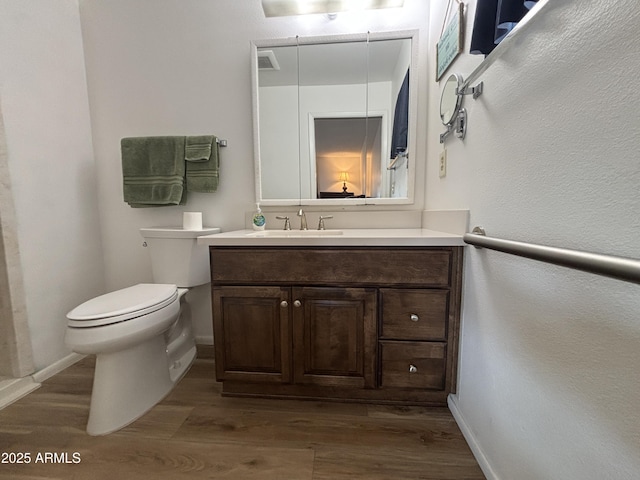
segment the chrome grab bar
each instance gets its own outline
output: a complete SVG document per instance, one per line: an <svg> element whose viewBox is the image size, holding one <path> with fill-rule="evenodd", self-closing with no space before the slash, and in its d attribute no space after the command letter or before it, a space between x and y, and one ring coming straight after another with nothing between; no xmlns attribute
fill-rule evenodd
<svg viewBox="0 0 640 480"><path fill-rule="evenodd" d="M489 237L486 237L485 232L481 227L475 227L471 233L464 234L463 241L480 248L486 248L502 252L549 263L609 277L633 283L640 284L640 260L624 257L600 254L568 249L552 247Z"/></svg>

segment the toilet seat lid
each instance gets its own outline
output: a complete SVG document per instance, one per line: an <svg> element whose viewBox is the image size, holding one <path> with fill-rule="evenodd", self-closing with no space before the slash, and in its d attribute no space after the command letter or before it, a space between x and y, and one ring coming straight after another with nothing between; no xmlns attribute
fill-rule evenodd
<svg viewBox="0 0 640 480"><path fill-rule="evenodd" d="M85 327L104 325L123 321L155 311L175 301L178 296L177 286L172 284L140 284L105 294L89 300L75 308L67 314L70 326Z"/></svg>

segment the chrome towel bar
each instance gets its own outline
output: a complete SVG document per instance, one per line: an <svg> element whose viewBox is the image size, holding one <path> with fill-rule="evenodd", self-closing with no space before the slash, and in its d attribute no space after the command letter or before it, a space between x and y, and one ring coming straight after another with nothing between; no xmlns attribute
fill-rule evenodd
<svg viewBox="0 0 640 480"><path fill-rule="evenodd" d="M391 162L387 168L387 170L395 170L399 167L399 162L403 159L407 159L407 169L408 167L408 161L409 155L407 151L404 151L399 153L393 158Z"/></svg>
<svg viewBox="0 0 640 480"><path fill-rule="evenodd" d="M640 260L630 258L600 254L533 244L495 238L487 237L484 230L480 227L475 227L471 233L466 233L462 239L467 243L472 245L549 263L609 277L633 283L640 284Z"/></svg>

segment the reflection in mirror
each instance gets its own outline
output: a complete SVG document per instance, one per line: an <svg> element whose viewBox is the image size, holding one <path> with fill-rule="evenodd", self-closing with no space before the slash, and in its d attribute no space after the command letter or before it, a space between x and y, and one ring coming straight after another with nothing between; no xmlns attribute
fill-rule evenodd
<svg viewBox="0 0 640 480"><path fill-rule="evenodd" d="M287 40L255 42L254 91L256 149L257 197L263 205L399 203L410 203L413 190L413 164L406 161L389 171L392 145L400 144L410 151L415 142L415 109L412 104L415 86L406 87L404 126L398 129L408 138L399 143L394 136L395 111L405 78L416 59L416 45L411 41L416 32L397 32L369 37L363 35L299 39Z"/></svg>
<svg viewBox="0 0 640 480"><path fill-rule="evenodd" d="M454 132L458 138L465 139L467 120L466 109L462 107L462 100L466 92L461 91L461 86L463 82L462 77L456 74L451 74L446 81L442 92L440 104L440 114L442 123L447 127L446 131L440 135L440 143L444 143L448 135ZM472 93L474 98L482 93L482 83L476 87L471 89L468 93Z"/></svg>
<svg viewBox="0 0 640 480"><path fill-rule="evenodd" d="M382 152L381 143L382 116L370 116L365 117L323 118L315 118L314 125L315 149L317 188L317 198L363 198L380 196Z"/></svg>
<svg viewBox="0 0 640 480"><path fill-rule="evenodd" d="M458 94L458 89L462 82L461 77L456 74L451 74L448 78L443 88L440 105L440 114L443 125L451 125L460 109L462 96Z"/></svg>
<svg viewBox="0 0 640 480"><path fill-rule="evenodd" d="M259 61L259 106L260 144L261 160L260 171L262 190L262 198L257 200L287 198L300 199L299 151L298 120L298 97L297 86L298 68L297 47L293 45L258 49L258 59L269 59L270 61Z"/></svg>
<svg viewBox="0 0 640 480"><path fill-rule="evenodd" d="M302 197L306 199L321 198L317 189L318 165L317 153L323 154L323 165L327 166L332 162L340 162L345 153L352 156L357 155L361 161L362 142L365 138L367 114L367 63L368 45L366 41L361 42L299 45L299 81L298 88L300 102L299 106L300 120L299 128L301 141L300 164L302 182ZM319 118L344 117L346 116L359 117L363 119L360 126L342 122L343 126L353 126L356 130L339 132L340 137L331 137L323 136L323 149L318 151L315 134ZM327 126L333 120L323 120L325 134L329 131ZM343 140L348 137L352 137L348 146ZM334 176L339 177L340 171L334 171ZM357 143L360 138L360 146L354 147ZM338 132L335 126L331 131Z"/></svg>

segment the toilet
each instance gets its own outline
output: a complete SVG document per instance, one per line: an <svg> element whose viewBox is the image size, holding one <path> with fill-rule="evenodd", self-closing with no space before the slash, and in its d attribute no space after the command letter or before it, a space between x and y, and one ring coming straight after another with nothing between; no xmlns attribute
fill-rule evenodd
<svg viewBox="0 0 640 480"><path fill-rule="evenodd" d="M141 233L150 252L154 283L143 283L105 294L87 301L69 312L65 341L74 352L87 355L96 355L96 362L87 431L91 435L103 435L119 430L139 418L166 396L189 369L196 356L195 342L192 330L191 310L186 298L189 288L210 282L208 248L197 244L197 237L221 232L219 228L207 228L200 230L185 230L181 228L142 228Z"/></svg>

